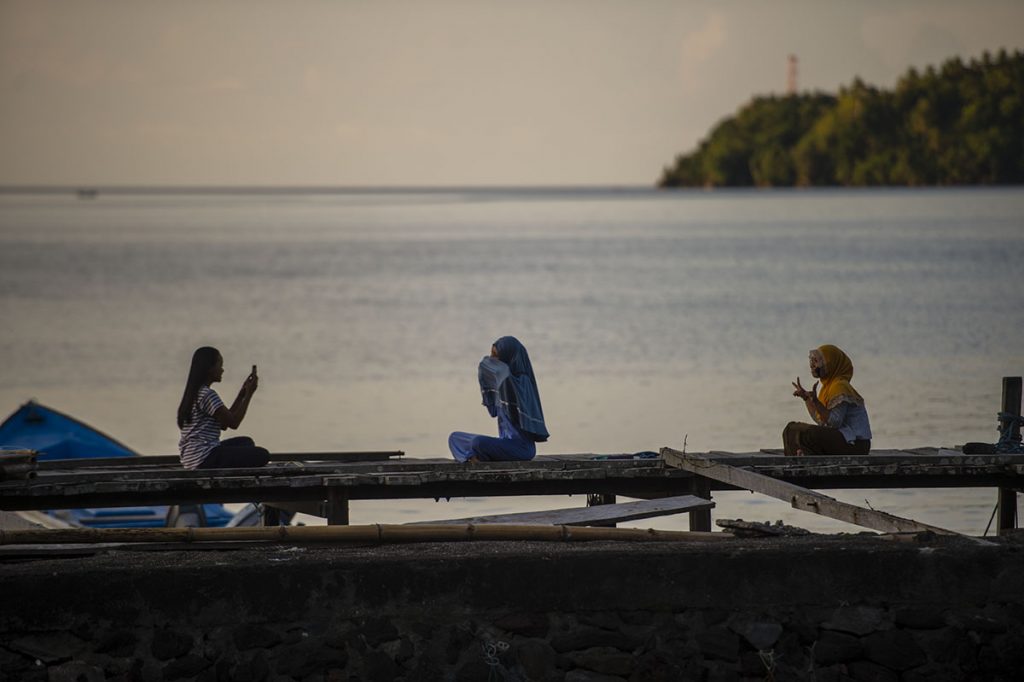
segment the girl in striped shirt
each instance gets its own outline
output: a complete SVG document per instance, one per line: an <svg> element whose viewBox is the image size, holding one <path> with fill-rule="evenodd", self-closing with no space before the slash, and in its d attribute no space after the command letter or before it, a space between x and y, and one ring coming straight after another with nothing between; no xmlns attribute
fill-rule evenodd
<svg viewBox="0 0 1024 682"><path fill-rule="evenodd" d="M194 352L187 382L177 415L177 422L182 434L179 441L180 459L186 469L258 467L266 465L269 460L269 451L255 445L250 437L236 437L220 441L220 432L229 428L236 430L244 418L250 401L258 386L255 364L243 384L238 395L230 408L226 407L210 385L221 380L223 376L223 359L217 348L201 347Z"/></svg>

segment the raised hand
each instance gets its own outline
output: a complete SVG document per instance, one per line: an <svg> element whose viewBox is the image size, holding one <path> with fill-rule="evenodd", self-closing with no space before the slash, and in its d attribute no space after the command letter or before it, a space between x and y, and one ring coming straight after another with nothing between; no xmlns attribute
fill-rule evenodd
<svg viewBox="0 0 1024 682"><path fill-rule="evenodd" d="M816 380L810 392L803 388L799 376L793 385L794 389L793 395L805 401L817 398L817 391L819 383Z"/></svg>

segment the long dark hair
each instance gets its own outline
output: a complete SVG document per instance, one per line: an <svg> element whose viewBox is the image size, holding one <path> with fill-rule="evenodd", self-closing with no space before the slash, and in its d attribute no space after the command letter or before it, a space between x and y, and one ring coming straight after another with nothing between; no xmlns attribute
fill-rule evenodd
<svg viewBox="0 0 1024 682"><path fill-rule="evenodd" d="M180 428L184 428L191 420L191 413L201 387L208 383L212 369L221 355L217 349L212 347L200 347L193 354L187 381L177 414L177 423Z"/></svg>

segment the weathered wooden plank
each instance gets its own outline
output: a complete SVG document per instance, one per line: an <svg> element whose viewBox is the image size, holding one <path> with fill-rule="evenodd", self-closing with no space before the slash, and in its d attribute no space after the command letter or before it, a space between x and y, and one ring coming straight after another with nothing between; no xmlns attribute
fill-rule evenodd
<svg viewBox="0 0 1024 682"><path fill-rule="evenodd" d="M499 523L584 526L615 523L714 508L715 502L690 495L684 495L654 500L648 500L552 510L495 515L436 521L416 522L408 525L437 524L492 524Z"/></svg>
<svg viewBox="0 0 1024 682"><path fill-rule="evenodd" d="M76 470L105 468L118 469L134 469L151 467L180 466L180 459L178 455L144 455L139 457L85 458L45 460L38 463L41 469L52 470ZM403 451L355 451L351 452L316 452L270 453L270 462L356 462L387 461L405 456Z"/></svg>
<svg viewBox="0 0 1024 682"><path fill-rule="evenodd" d="M863 508L836 500L826 495L789 483L695 455L689 455L664 447L661 453L667 463L699 475L773 497L790 503L794 508L812 512L849 523L885 532L913 532L928 531L945 535L959 535L952 531L895 516L887 513Z"/></svg>

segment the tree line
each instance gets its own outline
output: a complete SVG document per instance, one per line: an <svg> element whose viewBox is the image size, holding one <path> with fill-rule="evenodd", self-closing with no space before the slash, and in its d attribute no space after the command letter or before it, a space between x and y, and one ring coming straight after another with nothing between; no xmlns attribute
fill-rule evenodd
<svg viewBox="0 0 1024 682"><path fill-rule="evenodd" d="M865 84L858 78L836 95L821 93L758 97L715 126L694 152L678 156L659 178L659 187L772 186L837 186L1005 184L1024 183L1024 51L1000 51L995 57L989 53L965 63L959 58L948 59L939 69L929 66L923 73L911 68L890 91Z"/></svg>

